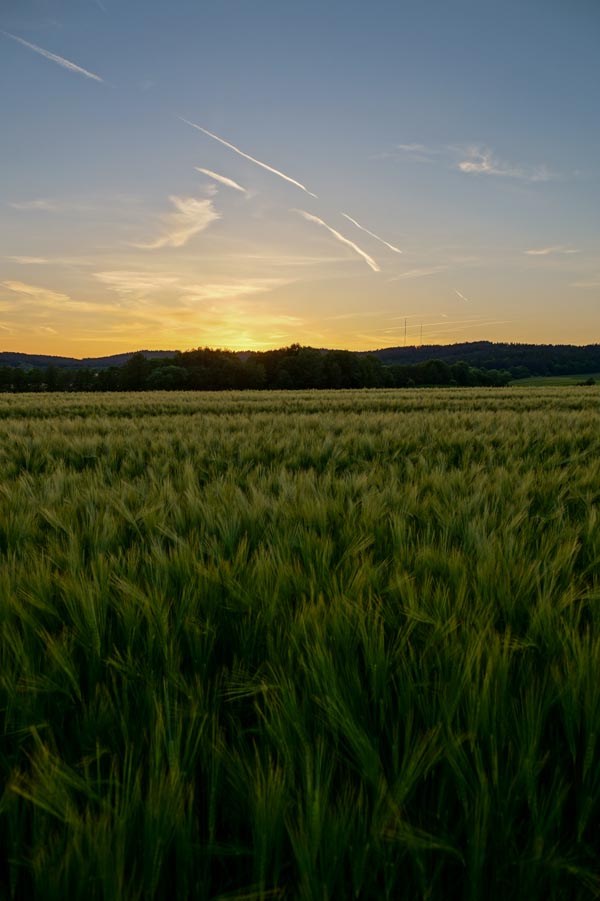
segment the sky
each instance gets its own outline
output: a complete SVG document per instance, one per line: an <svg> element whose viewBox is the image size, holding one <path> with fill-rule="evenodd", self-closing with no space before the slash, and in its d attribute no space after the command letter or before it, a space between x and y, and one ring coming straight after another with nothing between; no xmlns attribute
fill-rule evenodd
<svg viewBox="0 0 600 901"><path fill-rule="evenodd" d="M406 344L441 344L475 340L580 344L600 342L600 3L596 0L344 0L17 0L0 0L0 350L84 357L135 350L210 347L258 350L295 344L363 350Z"/></svg>

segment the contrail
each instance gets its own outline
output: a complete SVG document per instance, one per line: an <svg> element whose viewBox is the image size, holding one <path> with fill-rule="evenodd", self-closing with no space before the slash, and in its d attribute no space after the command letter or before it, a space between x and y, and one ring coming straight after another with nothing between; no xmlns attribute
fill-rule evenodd
<svg viewBox="0 0 600 901"><path fill-rule="evenodd" d="M538 256L545 256L553 254L568 254L566 255L581 253L578 249L569 248L562 246L553 246L544 248L526 250L524 254Z"/></svg>
<svg viewBox="0 0 600 901"><path fill-rule="evenodd" d="M210 170L198 167L193 167L199 172L229 187L244 193L247 193L246 189L233 180Z"/></svg>
<svg viewBox="0 0 600 901"><path fill-rule="evenodd" d="M400 254L404 252L402 250L392 245L386 241L376 234L366 228L359 223L354 219L347 214L343 213L342 212L342 216L348 220L358 228L377 240L390 249L394 252Z"/></svg>
<svg viewBox="0 0 600 901"><path fill-rule="evenodd" d="M37 53L47 59L54 62L70 71L83 75L85 77L102 83L104 80L100 77L80 67L68 60L52 53L15 35L2 30L0 30L1 33Z"/></svg>
<svg viewBox="0 0 600 901"><path fill-rule="evenodd" d="M458 290L454 289L454 293L462 300L469 303L468 298L467 298L460 292Z"/></svg>
<svg viewBox="0 0 600 901"><path fill-rule="evenodd" d="M303 210L297 209L292 211L297 213L307 220L315 223L325 228L337 239L342 243L348 246L364 259L368 266L375 272L379 272L380 268L374 260L356 244L325 223L322 219Z"/></svg>
<svg viewBox="0 0 600 901"><path fill-rule="evenodd" d="M282 172L251 156L232 144L194 123L182 117L177 117L183 122L196 129L237 153L241 156L268 171L276 175L299 188L317 200L317 196L308 190L304 185Z"/></svg>

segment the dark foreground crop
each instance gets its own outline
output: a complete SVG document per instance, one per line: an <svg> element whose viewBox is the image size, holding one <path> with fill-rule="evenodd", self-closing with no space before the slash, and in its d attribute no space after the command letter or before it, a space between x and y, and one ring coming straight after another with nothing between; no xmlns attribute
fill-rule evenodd
<svg viewBox="0 0 600 901"><path fill-rule="evenodd" d="M600 423L598 391L506 390L276 394L0 397L0 769L0 898L83 899L476 899L587 899L600 894Z"/></svg>

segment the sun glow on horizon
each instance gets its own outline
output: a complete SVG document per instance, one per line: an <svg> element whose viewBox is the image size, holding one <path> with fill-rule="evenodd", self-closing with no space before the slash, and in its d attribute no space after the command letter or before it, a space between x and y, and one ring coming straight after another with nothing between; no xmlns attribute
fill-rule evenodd
<svg viewBox="0 0 600 901"><path fill-rule="evenodd" d="M143 20L125 3L112 18L108 5L95 1L47 22L33 6L2 10L0 72L13 87L4 97L3 175L7 186L0 207L0 349L85 356L127 348L208 346L244 350L300 345L366 350L395 345L479 340L582 344L600 340L600 204L595 147L600 137L600 123L582 118L600 78L600 62L588 14L546 8L543 25L533 11L511 0L495 13L469 9L469 27L478 40L461 54L461 17L441 4L433 21L417 4L407 19L400 8L386 8L385 27L347 8L314 38L315 9L280 6L276 15L240 6L234 23L222 3L165 17L163 2L149 0ZM522 40L510 43L513 66L506 71L506 31L518 13L523 23ZM360 43L369 77L348 67L347 48ZM572 66L555 67L556 47L559 42ZM397 93L396 84L413 84L418 69L420 88ZM285 33L286 65L281 66L281 35Z"/></svg>

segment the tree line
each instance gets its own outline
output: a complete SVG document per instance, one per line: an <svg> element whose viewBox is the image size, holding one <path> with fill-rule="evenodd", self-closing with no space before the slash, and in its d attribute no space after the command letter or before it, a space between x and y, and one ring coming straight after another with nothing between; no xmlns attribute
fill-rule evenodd
<svg viewBox="0 0 600 901"><path fill-rule="evenodd" d="M0 392L193 390L274 389L333 389L342 388L456 386L504 386L512 379L510 371L477 368L461 361L450 364L440 360L429 360L415 364L387 365L373 355L340 350L323 351L294 344L285 348L241 355L234 352L201 348L157 359L149 359L142 353L133 354L123 365L99 369L90 368L68 369L51 366L27 369L7 366L0 367Z"/></svg>
<svg viewBox="0 0 600 901"><path fill-rule="evenodd" d="M555 376L596 373L600 371L600 344L580 345L551 345L508 343L499 343L484 341L441 345L424 345L417 347L392 347L374 351L377 357L387 364L412 364L435 358L449 364L462 361L475 368L509 370L514 379L536 376Z"/></svg>

